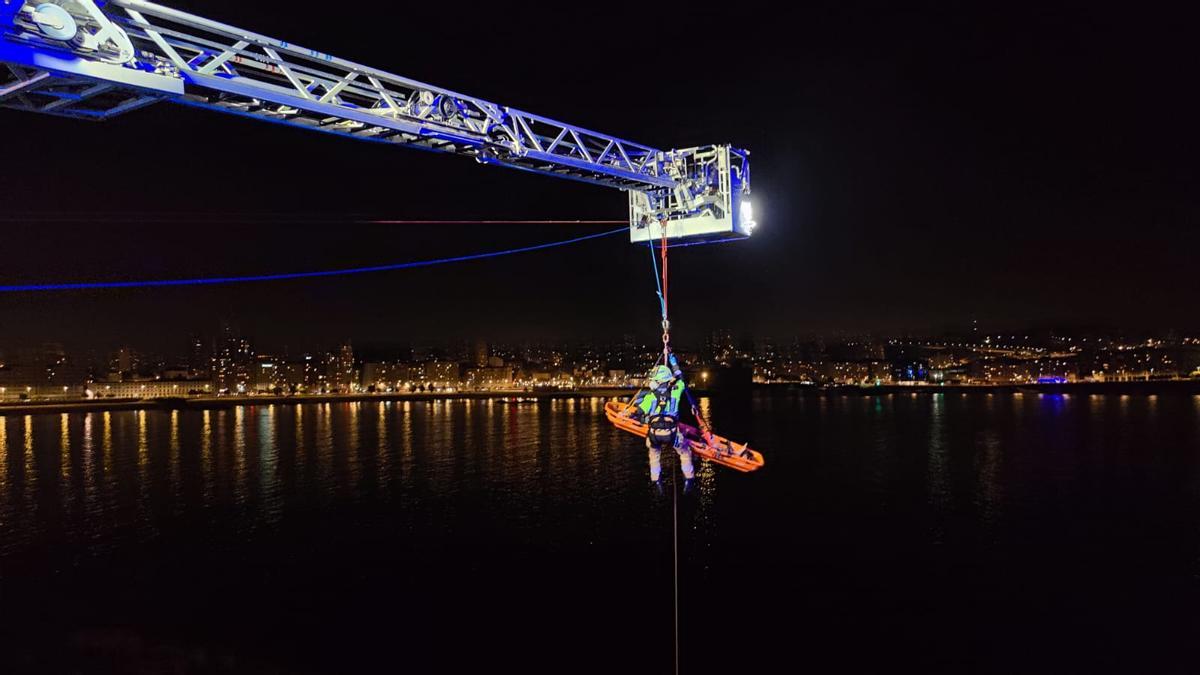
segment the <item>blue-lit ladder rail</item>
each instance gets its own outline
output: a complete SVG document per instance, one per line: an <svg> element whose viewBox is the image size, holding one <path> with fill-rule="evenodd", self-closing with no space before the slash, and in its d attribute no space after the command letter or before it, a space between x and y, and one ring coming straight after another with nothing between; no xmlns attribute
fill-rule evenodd
<svg viewBox="0 0 1200 675"><path fill-rule="evenodd" d="M749 153L724 144L664 151L396 75L253 32L141 0L0 0L0 77L0 106L47 114L102 120L165 100L360 139L469 156L477 161L622 189L630 193L631 240L644 241L659 238L663 221L671 221L670 239L707 240L748 236L755 226L749 200Z"/></svg>

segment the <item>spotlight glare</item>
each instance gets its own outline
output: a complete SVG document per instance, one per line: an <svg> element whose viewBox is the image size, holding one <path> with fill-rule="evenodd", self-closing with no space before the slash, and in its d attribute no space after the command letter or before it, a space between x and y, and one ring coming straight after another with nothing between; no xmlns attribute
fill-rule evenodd
<svg viewBox="0 0 1200 675"><path fill-rule="evenodd" d="M742 227L748 234L752 234L757 224L754 218L754 212L752 202L748 196L743 196L740 202L740 218Z"/></svg>

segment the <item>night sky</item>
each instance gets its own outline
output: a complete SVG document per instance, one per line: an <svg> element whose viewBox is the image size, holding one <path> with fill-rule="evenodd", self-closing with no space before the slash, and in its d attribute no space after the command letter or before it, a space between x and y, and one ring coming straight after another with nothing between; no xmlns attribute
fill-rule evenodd
<svg viewBox="0 0 1200 675"><path fill-rule="evenodd" d="M673 258L673 313L681 342L717 326L774 335L859 331L936 331L979 323L988 328L1052 324L1197 329L1195 270L1198 251L1196 53L1190 22L1176 15L1099 15L1095 6L1018 8L1007 5L928 11L833 8L810 4L784 12L737 3L720 12L677 3L570 3L557 10L504 7L473 13L438 3L373 3L299 11L299 2L173 1L174 6L397 73L662 148L729 142L752 150L759 233L748 243L680 249ZM508 248L602 231L580 226L386 226L355 223L360 219L624 219L628 202L618 191L478 165L467 159L363 143L163 103L100 125L0 110L5 168L0 185L4 236L0 283L238 275L352 267ZM648 253L618 236L573 247L460 265L347 278L217 287L0 296L0 349L51 340L70 345L180 350L189 332L213 333L225 317L266 346L320 347L344 338L375 342L483 336L493 339L606 336L655 331L656 311Z"/></svg>

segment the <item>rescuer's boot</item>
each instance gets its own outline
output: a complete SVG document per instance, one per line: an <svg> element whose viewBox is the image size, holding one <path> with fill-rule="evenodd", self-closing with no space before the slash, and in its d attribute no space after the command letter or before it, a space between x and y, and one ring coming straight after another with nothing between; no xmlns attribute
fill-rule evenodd
<svg viewBox="0 0 1200 675"><path fill-rule="evenodd" d="M651 482L651 487L653 494L657 497L664 497L665 495L664 481L660 478L659 479Z"/></svg>

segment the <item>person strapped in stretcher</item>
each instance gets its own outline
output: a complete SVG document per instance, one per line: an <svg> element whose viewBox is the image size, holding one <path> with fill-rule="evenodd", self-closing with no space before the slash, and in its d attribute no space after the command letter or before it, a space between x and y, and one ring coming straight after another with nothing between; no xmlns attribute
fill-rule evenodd
<svg viewBox="0 0 1200 675"><path fill-rule="evenodd" d="M635 410L632 416L636 420L645 422L648 426L646 441L649 457L651 482L659 483L661 476L661 454L663 449L673 447L679 456L681 472L688 482L694 478L693 457L690 444L679 431L679 406L686 386L675 355L669 354L666 365L658 365L651 374L648 391L634 401Z"/></svg>

